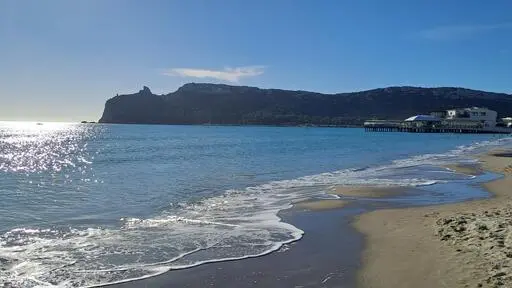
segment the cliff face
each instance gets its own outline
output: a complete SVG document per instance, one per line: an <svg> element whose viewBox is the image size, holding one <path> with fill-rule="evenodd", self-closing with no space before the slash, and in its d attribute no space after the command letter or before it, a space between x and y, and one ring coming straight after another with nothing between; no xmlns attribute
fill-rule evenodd
<svg viewBox="0 0 512 288"><path fill-rule="evenodd" d="M144 87L144 89L135 94L121 95L116 96L106 101L103 114L99 122L104 123L153 123L155 124L160 123L165 120L165 108L164 110L165 103L164 99L160 96L152 94L148 87Z"/></svg>
<svg viewBox="0 0 512 288"><path fill-rule="evenodd" d="M428 113L432 111L460 107L480 106L496 110L501 117L512 115L512 95L480 91L461 88L444 87L440 88L391 87L351 93L325 94L303 91L295 91L215 84L202 84L190 83L167 95L155 95L146 87L138 93L113 97L106 102L104 112L99 122L104 123L176 124L255 124L288 125L311 124L334 125L360 124L366 119L372 118L393 119L404 119L412 115Z"/></svg>

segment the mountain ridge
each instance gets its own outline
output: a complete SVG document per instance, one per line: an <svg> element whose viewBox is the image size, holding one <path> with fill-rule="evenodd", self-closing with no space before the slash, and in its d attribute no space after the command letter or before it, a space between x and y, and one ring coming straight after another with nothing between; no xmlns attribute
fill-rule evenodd
<svg viewBox="0 0 512 288"><path fill-rule="evenodd" d="M272 125L333 125L337 126L352 125L360 125L364 120L372 118L391 119L404 119L412 115L428 113L432 111L461 107L481 106L496 110L501 117L512 115L512 95L504 93L490 92L459 87L444 87L428 88L409 86L393 86L362 91L328 94L301 90L263 89L257 87L202 83L187 83L171 93L159 95L153 94L149 88L145 86L137 93L116 96L107 100L100 123L167 124L197 124Z"/></svg>

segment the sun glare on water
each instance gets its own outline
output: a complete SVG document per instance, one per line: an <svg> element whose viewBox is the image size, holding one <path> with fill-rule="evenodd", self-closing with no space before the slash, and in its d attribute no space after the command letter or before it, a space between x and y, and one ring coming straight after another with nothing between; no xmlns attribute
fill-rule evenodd
<svg viewBox="0 0 512 288"><path fill-rule="evenodd" d="M0 122L0 171L8 172L35 172L52 171L56 172L67 166L73 166L77 165L85 151L86 145L85 139L88 135L88 129L82 125L73 123L45 122Z"/></svg>

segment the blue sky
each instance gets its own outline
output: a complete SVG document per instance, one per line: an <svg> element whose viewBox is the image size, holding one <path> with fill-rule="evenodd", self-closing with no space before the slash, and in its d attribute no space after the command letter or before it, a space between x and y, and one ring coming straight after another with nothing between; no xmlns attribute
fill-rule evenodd
<svg viewBox="0 0 512 288"><path fill-rule="evenodd" d="M137 92L145 84L155 93L168 93L188 82L209 82L325 92L342 92L398 85L433 86L458 86L492 91L512 93L512 0L483 1L479 0L349 0L261 0L257 1L225 0L136 1L124 0L46 0L0 0L0 120L71 121L96 120L100 117L105 100L117 94Z"/></svg>

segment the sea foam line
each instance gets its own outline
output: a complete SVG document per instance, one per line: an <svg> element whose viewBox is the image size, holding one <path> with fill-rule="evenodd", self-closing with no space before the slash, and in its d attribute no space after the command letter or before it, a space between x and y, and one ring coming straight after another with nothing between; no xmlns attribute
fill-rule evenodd
<svg viewBox="0 0 512 288"><path fill-rule="evenodd" d="M272 248L265 251L257 254L249 255L238 257L230 257L208 260L203 261L199 261L195 263L190 265L172 266L163 266L151 268L158 270L157 272L139 277L110 282L96 285L84 286L84 288L91 288L124 283L137 281L157 276L170 271L174 270L178 270L190 268L195 267L206 264L213 263L221 262L234 261L265 256L280 249L282 246L299 240L303 237L304 231L292 225L288 224L294 228L298 231L294 236L294 238L289 240L274 244ZM142 267L152 267L153 263ZM282 222L283 224L287 224L287 223Z"/></svg>
<svg viewBox="0 0 512 288"><path fill-rule="evenodd" d="M248 187L244 190L230 190L218 200L220 204L230 205L231 197L246 196L244 201L258 201L269 204L265 201L277 201L270 196L277 196L289 201L288 204L268 207L264 215L260 215L254 220L261 221L260 225L265 225L264 221L272 222L276 230L280 226L290 233L291 238L281 241L274 242L269 248L261 252L237 257L228 257L199 261L186 265L165 265L187 256L208 248L202 247L183 253L168 260L159 262L126 266L119 269L105 269L94 270L98 272L121 271L138 268L147 272L155 272L142 276L91 285L85 287L96 287L105 285L135 281L159 275L168 271L192 267L208 263L238 260L266 255L279 249L284 245L302 238L304 231L290 224L282 222L277 213L282 210L289 208L294 196L285 194L285 189L302 188L323 185L329 186L343 184L348 180L357 185L366 183L390 185L393 183L405 186L418 185L432 185L438 182L431 179L422 179L412 178L402 182L398 179L386 179L375 177L380 172L422 165L434 165L449 161L457 160L476 150L495 146L499 143L506 143L506 141L490 142L477 144L468 146L462 146L443 154L427 154L394 161L390 164L376 167L366 167L362 169L350 169L307 176L290 180L276 181L253 187ZM190 224L224 225L238 227L237 225L215 221L208 221L192 219L183 217L183 223ZM199 211L217 211L214 205L210 207L208 203L218 204L211 200L206 201ZM141 220L133 217L134 222L143 221L158 223L165 223L165 219L151 219ZM30 235L49 231L33 229L25 229L25 234ZM101 238L103 232L87 230L87 232L81 232L82 236L96 233ZM59 284L65 285L71 284L65 280ZM297 197L312 196L298 194ZM37 279L33 282L46 283ZM21 230L13 232L20 232L25 228L18 228ZM41 244L52 244L50 241ZM373 176L371 182L367 180ZM193 209L194 205L187 208ZM226 197L230 200L225 202ZM313 194L319 192L314 190ZM279 222L277 226L275 221Z"/></svg>

